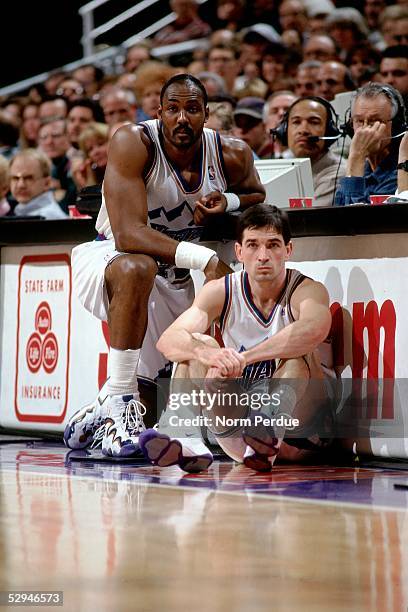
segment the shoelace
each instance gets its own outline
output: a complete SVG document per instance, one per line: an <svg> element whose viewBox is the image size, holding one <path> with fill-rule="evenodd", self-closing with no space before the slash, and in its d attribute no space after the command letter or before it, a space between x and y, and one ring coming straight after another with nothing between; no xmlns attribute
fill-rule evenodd
<svg viewBox="0 0 408 612"><path fill-rule="evenodd" d="M100 419L102 422L96 430L93 437L93 441L90 447L92 449L96 448L102 444L102 440L104 436L105 430L105 417L102 419Z"/></svg>
<svg viewBox="0 0 408 612"><path fill-rule="evenodd" d="M128 402L125 411L123 421L125 428L129 433L131 435L139 434L146 429L143 419L147 411L145 406L140 402L136 400L132 400Z"/></svg>

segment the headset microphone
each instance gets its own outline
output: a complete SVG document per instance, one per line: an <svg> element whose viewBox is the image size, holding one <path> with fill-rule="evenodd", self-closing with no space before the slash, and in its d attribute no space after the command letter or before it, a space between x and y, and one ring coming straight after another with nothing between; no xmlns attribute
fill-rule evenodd
<svg viewBox="0 0 408 612"><path fill-rule="evenodd" d="M342 136L342 134L340 134L336 136L307 136L308 141L311 143L316 143L320 140L326 141L327 140L336 140Z"/></svg>

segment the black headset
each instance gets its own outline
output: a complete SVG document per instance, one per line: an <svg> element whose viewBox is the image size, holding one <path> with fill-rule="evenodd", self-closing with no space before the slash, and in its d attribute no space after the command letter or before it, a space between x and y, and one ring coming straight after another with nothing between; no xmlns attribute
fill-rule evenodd
<svg viewBox="0 0 408 612"><path fill-rule="evenodd" d="M305 100L309 100L317 102L326 108L327 112L326 130L324 136L329 137L333 137L333 142L328 141L328 147L335 142L334 138L341 136L342 133L337 126L338 122L338 117L334 109L330 103L321 97L315 96L305 96L293 102L291 106L289 107L280 123L276 128L271 130L271 134L278 139L286 147L288 143L287 137L288 129L288 122L289 116L293 108L299 103Z"/></svg>
<svg viewBox="0 0 408 612"><path fill-rule="evenodd" d="M381 92L390 100L394 102L397 107L397 111L392 120L392 136L395 136L408 129L407 112L403 98L399 91L390 85L381 83L371 82L367 84ZM354 130L351 115L352 104L345 114L345 120L344 124L340 125L340 130L351 138L354 136ZM362 92L364 96L364 87L356 91L354 99Z"/></svg>

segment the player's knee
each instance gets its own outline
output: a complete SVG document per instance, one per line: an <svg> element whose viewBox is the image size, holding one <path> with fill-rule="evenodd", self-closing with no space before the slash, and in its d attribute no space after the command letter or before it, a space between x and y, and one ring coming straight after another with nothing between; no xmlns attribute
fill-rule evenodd
<svg viewBox="0 0 408 612"><path fill-rule="evenodd" d="M291 378L295 379L306 378L310 378L310 369L308 365L307 360L303 357L299 357L297 358L280 359L277 369L274 376L278 378Z"/></svg>
<svg viewBox="0 0 408 612"><path fill-rule="evenodd" d="M150 256L144 255L132 255L124 255L116 259L110 267L109 275L114 277L114 284L137 289L139 292L144 289L150 290L153 284L157 271L157 264Z"/></svg>

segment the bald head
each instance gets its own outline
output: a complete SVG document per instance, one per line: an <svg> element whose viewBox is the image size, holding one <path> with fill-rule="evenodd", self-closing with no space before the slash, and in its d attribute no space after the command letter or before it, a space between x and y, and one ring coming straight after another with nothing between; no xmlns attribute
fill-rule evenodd
<svg viewBox="0 0 408 612"><path fill-rule="evenodd" d="M323 62L317 73L316 80L316 94L328 101L332 101L336 94L348 91L352 91L355 87L350 74L345 65L336 61Z"/></svg>
<svg viewBox="0 0 408 612"><path fill-rule="evenodd" d="M325 62L327 61L334 60L337 58L335 41L329 36L321 34L323 35L314 35L309 38L304 47L304 60L313 60Z"/></svg>

